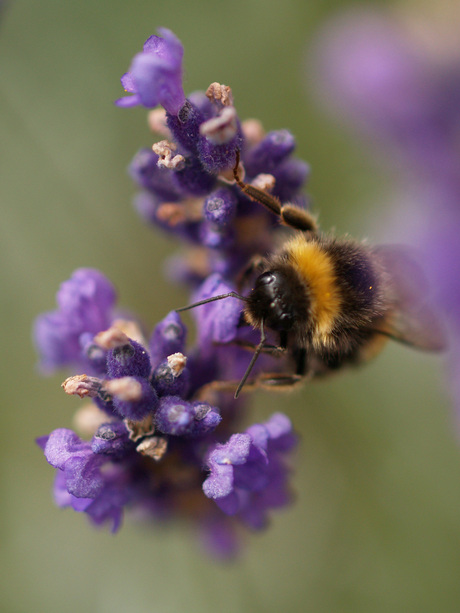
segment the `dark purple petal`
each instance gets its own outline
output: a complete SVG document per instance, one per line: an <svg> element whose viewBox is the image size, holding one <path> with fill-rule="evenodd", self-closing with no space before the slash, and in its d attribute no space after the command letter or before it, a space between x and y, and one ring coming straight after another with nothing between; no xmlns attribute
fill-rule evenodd
<svg viewBox="0 0 460 613"><path fill-rule="evenodd" d="M245 164L247 173L253 177L261 173L273 173L279 165L291 155L296 146L295 140L292 134L286 130L277 130L267 134L263 140L245 154Z"/></svg>
<svg viewBox="0 0 460 613"><path fill-rule="evenodd" d="M229 249L235 242L235 233L233 228L223 228L217 227L213 224L207 223L206 222L201 225L199 235L201 244L211 249Z"/></svg>
<svg viewBox="0 0 460 613"><path fill-rule="evenodd" d="M150 149L141 149L134 157L129 167L129 174L139 186L148 190L163 201L168 201L172 202L177 201L181 198L183 194L173 182L173 174L171 170L164 168L159 168L157 164L159 156Z"/></svg>
<svg viewBox="0 0 460 613"><path fill-rule="evenodd" d="M110 422L99 427L92 439L91 446L93 453L109 455L119 457L123 456L126 452L132 450L134 446L133 442L129 439L129 435L126 427L123 422Z"/></svg>
<svg viewBox="0 0 460 613"><path fill-rule="evenodd" d="M190 386L190 371L186 366L178 376L167 360L165 360L159 364L152 374L152 384L159 396L177 396L186 397Z"/></svg>
<svg viewBox="0 0 460 613"><path fill-rule="evenodd" d="M175 353L184 353L187 331L177 312L172 311L156 326L150 339L149 346L151 361L154 367L169 356Z"/></svg>
<svg viewBox="0 0 460 613"><path fill-rule="evenodd" d="M128 344L109 350L107 356L107 372L109 378L115 378L131 376L134 377L142 377L146 378L150 376L151 370L150 358L146 349L141 344L129 338L129 344Z"/></svg>
<svg viewBox="0 0 460 613"><path fill-rule="evenodd" d="M198 436L206 434L214 430L218 426L222 419L218 408L210 406L208 403L197 401L192 403L194 414L194 420L192 426L192 430L190 434L193 436Z"/></svg>
<svg viewBox="0 0 460 613"><path fill-rule="evenodd" d="M203 210L205 218L210 222L220 227L224 227L230 224L233 220L236 214L236 209L238 201L233 191L227 188L220 188L208 196L205 201Z"/></svg>
<svg viewBox="0 0 460 613"><path fill-rule="evenodd" d="M204 167L208 172L217 173L228 168L232 168L235 164L236 152L241 149L243 142L242 134L238 131L232 140L224 144L216 144L203 137L199 139L198 150L200 160Z"/></svg>
<svg viewBox="0 0 460 613"><path fill-rule="evenodd" d="M272 173L275 178L275 186L272 193L283 202L290 202L296 204L305 208L306 196L299 191L304 185L310 174L310 166L302 160L294 158L290 158L276 166Z"/></svg>
<svg viewBox="0 0 460 613"><path fill-rule="evenodd" d="M176 187L181 192L190 196L206 196L212 190L216 183L216 176L206 171L203 167L200 161L189 156L185 161L185 166L180 170L173 173L173 180Z"/></svg>
<svg viewBox="0 0 460 613"><path fill-rule="evenodd" d="M194 105L191 100L186 100L182 107L178 113L167 113L167 125L177 142L185 149L192 153L196 152L199 136L199 129L204 118L199 108Z"/></svg>
<svg viewBox="0 0 460 613"><path fill-rule="evenodd" d="M117 532L121 525L125 505L129 502L130 496L129 490L125 488L123 483L117 484L116 482L106 486L100 493L96 499L92 501L90 505L85 508L85 512L89 515L94 524L99 525L108 522L112 524L111 529L113 533Z"/></svg>
<svg viewBox="0 0 460 613"><path fill-rule="evenodd" d="M113 395L113 404L117 411L122 417L136 421L144 419L148 415L154 412L158 405L158 395L148 380L140 377L130 377L132 383L139 385L140 389L138 397L134 398L127 398L123 395Z"/></svg>
<svg viewBox="0 0 460 613"><path fill-rule="evenodd" d="M217 505L226 515L235 515L240 510L241 506L240 497L239 492L233 491L227 495L222 497L218 496L208 496L214 498ZM205 490L205 494L208 495L206 492Z"/></svg>
<svg viewBox="0 0 460 613"><path fill-rule="evenodd" d="M194 415L193 405L177 396L167 396L160 399L158 407L155 416L155 425L160 432L177 436L188 434L192 426Z"/></svg>

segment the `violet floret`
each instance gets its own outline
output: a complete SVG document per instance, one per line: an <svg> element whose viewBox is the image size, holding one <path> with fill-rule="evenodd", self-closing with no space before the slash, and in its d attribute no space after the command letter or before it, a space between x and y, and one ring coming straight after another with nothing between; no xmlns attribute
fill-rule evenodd
<svg viewBox="0 0 460 613"><path fill-rule="evenodd" d="M145 41L143 51L134 57L129 72L122 76L122 84L125 90L133 95L129 97L122 98L116 101L117 106L129 107L141 104L149 109L161 104L170 114L177 115L185 102L185 97L182 86L182 69L183 47L179 40L169 29L161 28L157 30L161 36L152 35Z"/></svg>

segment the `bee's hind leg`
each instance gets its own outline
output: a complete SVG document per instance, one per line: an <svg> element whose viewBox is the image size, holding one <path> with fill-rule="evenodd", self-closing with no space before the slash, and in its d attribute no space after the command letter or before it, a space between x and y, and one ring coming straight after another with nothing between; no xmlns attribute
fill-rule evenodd
<svg viewBox="0 0 460 613"><path fill-rule="evenodd" d="M279 217L281 223L295 229L303 232L316 233L318 228L315 218L307 211L293 204L282 204L279 199L266 191L245 182L241 180L239 175L240 153L237 149L235 165L233 169L233 175L236 183L244 193L252 200L257 202Z"/></svg>
<svg viewBox="0 0 460 613"><path fill-rule="evenodd" d="M251 392L257 389L262 389L274 391L288 391L295 388L305 380L305 376L289 373L264 373L247 380L243 388L245 392ZM201 387L194 396L194 400L205 401L212 403L217 401L214 395L221 392L234 393L240 381L230 380L228 381L213 381Z"/></svg>
<svg viewBox="0 0 460 613"><path fill-rule="evenodd" d="M289 373L265 373L257 376L253 383L256 387L269 390L286 391L293 389L305 381L305 377L301 375Z"/></svg>

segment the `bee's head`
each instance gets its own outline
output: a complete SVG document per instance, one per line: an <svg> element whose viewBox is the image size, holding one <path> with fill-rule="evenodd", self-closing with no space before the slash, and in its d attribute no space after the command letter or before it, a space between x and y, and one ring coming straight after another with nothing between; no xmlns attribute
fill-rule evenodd
<svg viewBox="0 0 460 613"><path fill-rule="evenodd" d="M259 328L262 320L266 326L277 332L288 332L299 325L305 325L309 315L310 305L307 289L301 282L292 268L287 267L266 271L257 278L253 289L248 297L247 305L245 310L250 323Z"/></svg>

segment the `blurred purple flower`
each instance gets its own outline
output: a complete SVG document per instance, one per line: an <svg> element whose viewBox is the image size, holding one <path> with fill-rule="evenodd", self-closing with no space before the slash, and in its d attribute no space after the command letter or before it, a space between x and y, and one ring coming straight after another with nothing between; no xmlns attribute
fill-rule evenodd
<svg viewBox="0 0 460 613"><path fill-rule="evenodd" d="M390 13L362 9L332 20L318 37L314 55L316 59L315 85L324 104L371 136L376 144L389 147L400 156L407 168L424 175L428 173L428 180L452 180L459 176L460 168L458 137L460 122L460 56L441 64L410 37L402 25Z"/></svg>
<svg viewBox="0 0 460 613"><path fill-rule="evenodd" d="M58 306L57 310L45 313L37 318L34 328L34 337L37 349L41 357L40 366L43 371L50 372L58 368L73 366L92 371L97 356L89 354L88 340L96 333L109 327L113 317L113 309L116 298L115 290L112 285L103 274L96 270L83 268L75 271L70 279L62 283L56 298Z"/></svg>
<svg viewBox="0 0 460 613"><path fill-rule="evenodd" d="M390 225L393 240L398 240L398 228L403 228L403 240L418 247L419 259L426 273L447 330L449 345L448 361L454 395L460 416L460 396L458 383L460 371L460 249L458 237L460 224L460 47L442 59L413 38L397 17L383 10L357 10L330 21L318 36L313 55L315 59L315 89L321 94L321 101L335 113L370 137L374 146L384 148L399 160L397 169L404 181L396 196L398 200L397 221L393 218L382 224L388 237ZM444 42L440 37L437 44L440 49Z"/></svg>

